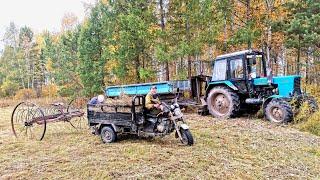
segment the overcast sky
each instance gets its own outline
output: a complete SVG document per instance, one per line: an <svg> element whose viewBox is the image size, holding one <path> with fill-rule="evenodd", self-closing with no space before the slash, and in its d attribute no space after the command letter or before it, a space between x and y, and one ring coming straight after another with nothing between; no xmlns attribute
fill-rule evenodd
<svg viewBox="0 0 320 180"><path fill-rule="evenodd" d="M5 29L9 24L12 21L19 27L26 25L32 28L36 32L40 32L46 29L50 31L59 31L61 26L61 20L65 13L74 13L78 17L80 21L83 19L85 13L85 9L83 5L84 2L89 3L95 2L95 0L0 0L0 34L1 40ZM2 45L0 43L0 49L2 49Z"/></svg>

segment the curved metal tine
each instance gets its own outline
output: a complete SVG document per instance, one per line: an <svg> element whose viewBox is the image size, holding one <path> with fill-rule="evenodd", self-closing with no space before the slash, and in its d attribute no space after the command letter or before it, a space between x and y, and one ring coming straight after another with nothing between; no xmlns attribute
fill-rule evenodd
<svg viewBox="0 0 320 180"><path fill-rule="evenodd" d="M19 116L20 118L22 113L23 115L24 109L18 109L15 111L14 118L14 122L18 123L20 119Z"/></svg>
<svg viewBox="0 0 320 180"><path fill-rule="evenodd" d="M26 121L24 122L29 122L30 120L30 118L32 114L32 112L31 114L32 110L30 110L30 106L26 106L28 107L27 115L26 113L26 119L25 117ZM30 127L28 126L26 126L25 136L28 138L28 129L30 129Z"/></svg>
<svg viewBox="0 0 320 180"><path fill-rule="evenodd" d="M16 116L15 121L17 123L19 123L21 120L22 122L25 117L24 116L27 110L27 105L26 107L25 103L21 104L21 107L18 108L16 112Z"/></svg>
<svg viewBox="0 0 320 180"><path fill-rule="evenodd" d="M37 118L42 115L41 114L39 111L39 109L37 109L33 111L35 111L35 112L32 117L32 119ZM31 125L30 129L29 127L30 131L30 135L32 136L30 136L32 140L34 137L35 137L32 129L33 125Z"/></svg>
<svg viewBox="0 0 320 180"><path fill-rule="evenodd" d="M27 122L31 123L32 121L32 124L26 128L29 129L30 135L30 139L33 139L34 135L32 131L33 131L32 128L34 127L34 123L36 123L38 122L33 120L37 118L36 114L37 115L39 113L39 109L34 109L34 107L31 107L29 112L28 115L28 120Z"/></svg>
<svg viewBox="0 0 320 180"><path fill-rule="evenodd" d="M77 126L78 117L75 117L69 120L68 121L73 128L77 130L80 128ZM71 122L73 119L73 123Z"/></svg>
<svg viewBox="0 0 320 180"><path fill-rule="evenodd" d="M69 122L73 128L78 129L76 130L81 130L83 128L82 123L84 120L84 118L82 117L78 117L74 118L74 125L70 120Z"/></svg>
<svg viewBox="0 0 320 180"><path fill-rule="evenodd" d="M72 121L68 121L73 128L78 130L79 129L75 127L71 122Z"/></svg>
<svg viewBox="0 0 320 180"><path fill-rule="evenodd" d="M32 128L33 124L29 127L28 127L30 134L30 139L33 139L33 135ZM31 120L35 118L35 114L37 113L32 113L31 112L32 116ZM30 111L33 112L33 111L34 110Z"/></svg>
<svg viewBox="0 0 320 180"><path fill-rule="evenodd" d="M25 129L25 125L23 124L19 124L22 123L23 123L24 113L25 115L26 111L25 109L20 109L22 110L18 109L20 110L16 111L14 117L15 115L14 122L17 124L13 124L13 127L16 135L17 137L17 133L16 130L18 130L19 134Z"/></svg>
<svg viewBox="0 0 320 180"><path fill-rule="evenodd" d="M21 123L22 118L25 112L25 109L20 107L14 112L12 123L13 123L12 125L15 136L17 136L17 131L20 134L25 128L25 126L18 123ZM22 104L21 104L22 106L24 105Z"/></svg>
<svg viewBox="0 0 320 180"><path fill-rule="evenodd" d="M25 115L24 113L22 118L26 121L23 122L28 122L29 120L30 107L25 104L27 108L26 110L25 108ZM25 128L24 127L25 131L24 135L27 137L28 135L27 136L28 132L27 134L28 130L28 127L24 125L23 125Z"/></svg>
<svg viewBox="0 0 320 180"><path fill-rule="evenodd" d="M19 113L16 117L16 119L18 119L16 122L19 129L19 133L20 133L25 129L27 128L24 123L25 121L26 121L25 116L27 112L27 110L25 109L23 109L20 115ZM19 123L23 123L24 124L19 125Z"/></svg>

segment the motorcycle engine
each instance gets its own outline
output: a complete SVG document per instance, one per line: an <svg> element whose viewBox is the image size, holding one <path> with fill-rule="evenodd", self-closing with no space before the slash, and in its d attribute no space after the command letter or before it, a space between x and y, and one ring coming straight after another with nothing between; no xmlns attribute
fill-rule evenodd
<svg viewBox="0 0 320 180"><path fill-rule="evenodd" d="M166 129L167 123L165 120L162 120L157 126L157 128L158 132L159 132L163 133Z"/></svg>

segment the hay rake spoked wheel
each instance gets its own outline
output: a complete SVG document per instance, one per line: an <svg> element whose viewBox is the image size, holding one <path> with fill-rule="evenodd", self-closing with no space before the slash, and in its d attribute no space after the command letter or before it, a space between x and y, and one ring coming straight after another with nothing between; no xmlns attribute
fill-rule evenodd
<svg viewBox="0 0 320 180"><path fill-rule="evenodd" d="M46 119L45 119L43 111L36 105L32 103L28 102L21 102L15 107L11 117L11 123L13 134L14 134L16 138L26 138L31 139L42 140L44 137L46 130Z"/></svg>
<svg viewBox="0 0 320 180"><path fill-rule="evenodd" d="M86 102L88 102L84 99L78 98L74 99L72 99L68 104L67 109L67 113L71 113L70 114L82 112L85 107L86 107ZM81 115L83 116L78 116L74 117L71 119L67 119L67 120L74 129L80 130L85 128L86 126L85 119L85 115Z"/></svg>

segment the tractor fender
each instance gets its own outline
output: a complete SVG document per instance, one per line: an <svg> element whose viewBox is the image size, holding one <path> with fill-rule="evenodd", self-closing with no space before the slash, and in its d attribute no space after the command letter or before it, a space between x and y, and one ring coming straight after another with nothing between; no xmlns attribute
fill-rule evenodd
<svg viewBox="0 0 320 180"><path fill-rule="evenodd" d="M238 89L232 82L228 81L217 81L215 82L211 82L209 83L207 88L206 91L206 96L207 96L212 88L216 86L222 86L220 85L228 87L231 89L235 91L239 90Z"/></svg>
<svg viewBox="0 0 320 180"><path fill-rule="evenodd" d="M263 105L262 103L263 110L266 108L267 104L273 100L273 99L277 99L286 98L284 96L278 95L274 95L270 96L264 100Z"/></svg>

